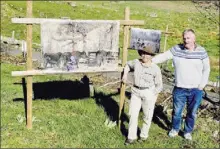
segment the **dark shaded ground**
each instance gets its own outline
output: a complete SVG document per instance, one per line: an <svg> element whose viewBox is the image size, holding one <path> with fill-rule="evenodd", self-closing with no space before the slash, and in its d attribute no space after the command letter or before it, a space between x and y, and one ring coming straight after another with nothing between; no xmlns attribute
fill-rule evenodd
<svg viewBox="0 0 220 149"><path fill-rule="evenodd" d="M85 75L81 80L77 81L66 80L64 81L59 81L41 82L33 83L33 100L39 100L37 99L46 100L51 100L56 98L61 99L66 99L71 100L78 99L82 99L90 97L89 78ZM26 82L24 78L22 78L22 83L14 83L22 86L24 94L24 99L20 98L15 99L12 101L17 101L24 100L26 97Z"/></svg>

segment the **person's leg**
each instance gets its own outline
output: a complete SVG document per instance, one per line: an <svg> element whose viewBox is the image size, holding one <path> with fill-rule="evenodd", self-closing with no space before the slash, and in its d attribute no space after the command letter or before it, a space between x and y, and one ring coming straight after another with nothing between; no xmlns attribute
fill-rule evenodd
<svg viewBox="0 0 220 149"><path fill-rule="evenodd" d="M144 116L143 117L143 125L141 131L140 137L143 139L146 139L148 137L148 133L150 128L153 115L154 111L155 104L157 97L158 96L154 94L152 90L148 90L146 91L145 92L145 97L143 97L142 104L142 108Z"/></svg>
<svg viewBox="0 0 220 149"><path fill-rule="evenodd" d="M137 139L137 134L138 118L139 112L141 108L141 100L140 98L133 94L132 94L129 106L129 114L130 118L129 122L128 135L128 139L134 140Z"/></svg>
<svg viewBox="0 0 220 149"><path fill-rule="evenodd" d="M182 117L182 112L185 105L185 103L187 98L186 94L186 90L182 88L179 88L175 87L173 93L173 104L172 121L172 129L176 131L177 133L179 130L181 125Z"/></svg>
<svg viewBox="0 0 220 149"><path fill-rule="evenodd" d="M191 133L193 130L196 118L196 114L198 109L200 105L201 104L203 91L198 89L192 89L189 97L187 100L187 112L184 128L184 134L189 133Z"/></svg>

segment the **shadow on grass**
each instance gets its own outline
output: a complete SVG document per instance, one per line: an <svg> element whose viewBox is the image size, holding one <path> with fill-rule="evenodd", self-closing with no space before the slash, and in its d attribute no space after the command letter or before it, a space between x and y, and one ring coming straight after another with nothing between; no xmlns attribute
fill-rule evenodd
<svg viewBox="0 0 220 149"><path fill-rule="evenodd" d="M163 106L159 105L155 105L154 113L152 121L156 124L163 129L168 131L169 129L170 131L171 126L171 122L169 121L167 116L163 111Z"/></svg>
<svg viewBox="0 0 220 149"><path fill-rule="evenodd" d="M56 98L61 99L66 99L70 100L77 99L82 99L90 97L89 80L90 79L86 76L85 76L79 81L69 81L71 80L63 81L55 81L47 82L33 83L33 100L39 100L37 99L46 100L51 100ZM23 88L24 98L18 98L12 100L14 101L26 101L27 99L27 90L26 83L24 78L22 78L22 84L20 84Z"/></svg>
<svg viewBox="0 0 220 149"><path fill-rule="evenodd" d="M121 92L119 91L115 93L108 94L106 95L105 93L97 91L96 90L94 94L94 98L95 100L97 105L103 107L104 111L105 111L107 116L108 116L109 120L113 121L117 121L118 123L119 109L119 105L112 97L112 96L117 95ZM121 119L121 130L120 130L123 136L127 137L128 132L124 124L124 122L128 122L129 120L127 116L124 112L124 110L122 110Z"/></svg>
<svg viewBox="0 0 220 149"><path fill-rule="evenodd" d="M39 100L37 99L46 100L51 100L56 98L61 99L66 99L70 100L79 99L79 100L84 99L90 97L89 79L86 75L79 81L55 81L49 82L33 83L33 100ZM14 102L19 101L23 101L24 103L25 114L27 117L27 84L24 77L23 79L22 77L22 83L13 83L15 84L22 85L23 89L23 94L24 98L17 98L13 99Z"/></svg>

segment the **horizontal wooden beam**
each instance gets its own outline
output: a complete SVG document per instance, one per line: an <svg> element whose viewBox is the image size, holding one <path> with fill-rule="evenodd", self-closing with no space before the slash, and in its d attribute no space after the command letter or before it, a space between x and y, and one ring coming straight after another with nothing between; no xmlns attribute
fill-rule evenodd
<svg viewBox="0 0 220 149"><path fill-rule="evenodd" d="M12 23L25 24L40 24L45 21L64 22L62 23L68 22L71 20L69 19L59 19L45 18L47 19L43 18L13 18L11 19ZM144 25L144 21L142 20L107 20L110 21L120 21L120 25L129 25L133 26L136 25ZM76 21L85 21L83 20L73 20ZM87 20L90 21L96 21L94 20ZM96 20L99 21L105 21L103 20ZM73 21L72 19L71 21Z"/></svg>
<svg viewBox="0 0 220 149"><path fill-rule="evenodd" d="M143 25L146 23L142 20L120 20L120 25L127 25L132 26L139 25Z"/></svg>
<svg viewBox="0 0 220 149"><path fill-rule="evenodd" d="M98 73L115 72L121 72L123 71L123 67L119 67L115 69L109 69L97 70L97 68L91 68L84 70L86 69L82 70L78 70L80 69L73 71L69 71L53 70L35 70L19 71L12 71L11 75L15 77L22 76L22 77L29 76L33 76L50 75L59 75L61 74L66 75L71 74L88 73Z"/></svg>
<svg viewBox="0 0 220 149"><path fill-rule="evenodd" d="M163 34L174 34L174 32L172 32L162 31Z"/></svg>

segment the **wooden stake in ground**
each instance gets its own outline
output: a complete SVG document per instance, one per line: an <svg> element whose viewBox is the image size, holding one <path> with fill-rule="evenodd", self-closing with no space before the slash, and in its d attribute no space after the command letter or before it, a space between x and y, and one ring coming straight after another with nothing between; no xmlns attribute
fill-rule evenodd
<svg viewBox="0 0 220 149"><path fill-rule="evenodd" d="M163 52L167 51L166 50L167 40L168 34L166 34L168 31L168 24L166 27L165 37L164 46Z"/></svg>
<svg viewBox="0 0 220 149"><path fill-rule="evenodd" d="M28 76L27 79L27 127L28 129L32 129L32 76ZM32 70L32 24L27 24L27 70ZM27 3L27 17L32 17L32 1L28 0Z"/></svg>
<svg viewBox="0 0 220 149"><path fill-rule="evenodd" d="M167 43L168 33L167 35L168 29L168 25L166 26L165 37L164 45L163 52L167 51L166 50ZM168 61L165 63L165 67L167 67L164 69L167 69ZM164 68L164 64L162 64L162 68Z"/></svg>
<svg viewBox="0 0 220 149"><path fill-rule="evenodd" d="M122 63L122 67L124 67L127 61L127 51L129 39L129 26L125 25L124 28L124 32L123 47L123 54ZM119 110L118 125L120 129L121 123L121 116L124 105L125 95L125 90L126 86L122 81L121 85L120 94L120 101ZM131 8L127 7L125 9L125 20L129 20L130 18L130 9Z"/></svg>

